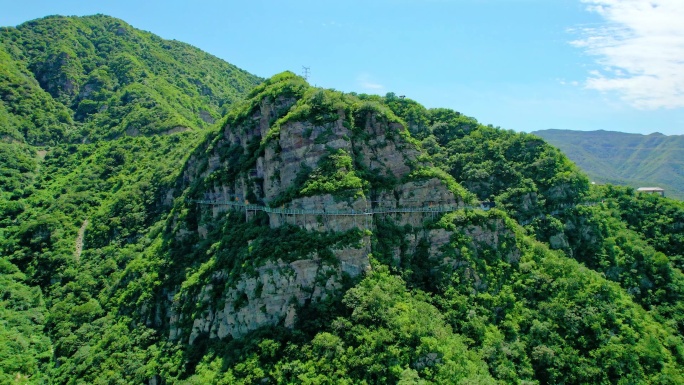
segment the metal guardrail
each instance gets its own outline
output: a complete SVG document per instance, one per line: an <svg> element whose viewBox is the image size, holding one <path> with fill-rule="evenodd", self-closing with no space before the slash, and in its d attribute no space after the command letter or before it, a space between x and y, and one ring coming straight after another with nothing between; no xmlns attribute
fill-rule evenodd
<svg viewBox="0 0 684 385"><path fill-rule="evenodd" d="M274 208L266 206L250 204L245 201L189 200L189 202L208 205L237 207L249 211L262 211L267 213L287 215L314 215L337 216L365 216L378 214L401 213L440 213L451 212L464 209L482 210L487 211L493 207L493 205L482 202L478 205L463 205L455 204L420 207L372 208L359 211L353 209L349 210L313 210L282 208ZM566 208L580 206L593 206L599 203L590 201L577 204L560 204L557 209L548 214L554 216L564 211ZM529 224L532 220L547 215L543 214L532 218L521 223L523 225Z"/></svg>
<svg viewBox="0 0 684 385"><path fill-rule="evenodd" d="M229 201L201 200L188 200L193 203L220 206L227 206L243 208L247 211L262 211L268 213L288 215L316 215L339 216L361 216L390 213L436 213L451 212L466 208L475 209L483 209L484 206L462 205L455 204L423 207L378 208L360 210L313 210L282 208L274 208L266 206L256 205L241 202Z"/></svg>

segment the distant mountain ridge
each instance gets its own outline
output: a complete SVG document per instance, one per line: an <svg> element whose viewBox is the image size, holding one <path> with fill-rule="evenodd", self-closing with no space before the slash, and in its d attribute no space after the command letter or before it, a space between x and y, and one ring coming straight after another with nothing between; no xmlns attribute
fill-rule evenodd
<svg viewBox="0 0 684 385"><path fill-rule="evenodd" d="M684 200L684 135L664 135L660 133L645 135L600 130L596 131L579 131L550 129L533 132L561 150L573 161L577 163L595 182L625 185L634 187L649 186L659 186L665 189L668 196Z"/></svg>

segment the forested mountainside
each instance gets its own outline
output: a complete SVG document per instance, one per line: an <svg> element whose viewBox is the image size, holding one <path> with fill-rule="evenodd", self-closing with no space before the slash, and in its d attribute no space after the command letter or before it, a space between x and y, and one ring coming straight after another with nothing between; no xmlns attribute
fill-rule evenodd
<svg viewBox="0 0 684 385"><path fill-rule="evenodd" d="M223 115L229 106L260 82L259 78L184 43L169 41L133 28L120 20L105 16L82 17L51 17L0 30L0 247L2 251L0 325L0 381L35 382L57 377L44 369L59 366L60 359L53 352L56 330L57 323L74 322L82 326L79 315L68 321L60 318L56 293L64 290L69 280L81 274L77 268L80 256L75 244L80 229L91 216L101 213L120 235L133 239L164 215L152 207L173 181L187 156L203 138L208 127ZM67 295L76 295L86 300L83 312L92 304L86 294L71 293L59 297L68 302Z"/></svg>
<svg viewBox="0 0 684 385"><path fill-rule="evenodd" d="M666 195L684 201L684 135L674 135L668 136L657 133L646 135L607 131L586 131L558 130L553 129L533 132L559 148L597 183L608 183L636 187L658 186L666 189Z"/></svg>
<svg viewBox="0 0 684 385"><path fill-rule="evenodd" d="M588 178L558 150L537 137L483 125L450 109L428 109L405 97L350 94L315 88L288 71L263 81L182 43L165 41L106 16L78 18L51 17L2 30L2 135L0 222L0 378L6 383L292 384L419 383L684 383L683 203L669 199L637 194L630 188L590 185ZM118 78L110 53L135 61L132 78ZM96 87L86 91L93 70L106 73L112 83L101 99Z"/></svg>

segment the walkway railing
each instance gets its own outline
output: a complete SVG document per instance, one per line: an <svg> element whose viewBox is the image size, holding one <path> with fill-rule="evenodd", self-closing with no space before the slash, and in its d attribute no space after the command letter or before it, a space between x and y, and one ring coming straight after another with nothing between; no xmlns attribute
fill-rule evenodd
<svg viewBox="0 0 684 385"><path fill-rule="evenodd" d="M493 207L492 203L485 202L481 202L477 205L452 204L440 205L434 205L419 207L371 207L360 210L351 209L345 210L322 210L283 208L275 208L267 206L251 204L246 201L236 199L235 201L229 200L189 200L190 202L200 204L216 206L228 206L243 209L247 212L256 211L260 211L273 214L288 215L313 215L336 216L366 216L378 214L405 213L440 213L451 212L464 209L482 210L487 211ZM554 216L559 214L569 207L582 206L594 206L598 202L585 202L576 204L560 204L557 209L548 214ZM522 225L526 225L530 223L535 219L543 217L547 214L541 214L519 223Z"/></svg>
<svg viewBox="0 0 684 385"><path fill-rule="evenodd" d="M396 208L388 207L378 207L359 210L352 209L346 210L323 210L280 208L274 208L266 206L250 204L240 201L197 200L190 200L190 202L201 204L219 206L227 206L243 208L247 211L262 211L268 213L288 215L316 215L339 216L359 216L392 213L436 213L451 212L466 208L475 209L485 209L485 206L463 205L453 204L419 207L400 207Z"/></svg>

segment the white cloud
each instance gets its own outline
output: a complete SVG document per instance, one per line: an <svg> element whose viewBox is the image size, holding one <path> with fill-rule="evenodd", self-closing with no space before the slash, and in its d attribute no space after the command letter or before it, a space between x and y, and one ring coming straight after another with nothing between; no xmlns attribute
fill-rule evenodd
<svg viewBox="0 0 684 385"><path fill-rule="evenodd" d="M578 81L567 81L564 79L557 79L560 85L565 86L573 86L575 87L580 85Z"/></svg>
<svg viewBox="0 0 684 385"><path fill-rule="evenodd" d="M371 75L366 73L361 73L357 78L358 86L368 92L376 93L381 94L379 93L384 93L385 89L384 85L381 84L374 80Z"/></svg>
<svg viewBox="0 0 684 385"><path fill-rule="evenodd" d="M606 21L602 26L582 29L583 37L571 43L597 58L597 63L603 68L599 71L590 71L590 76L586 82L586 87L602 91L615 91L628 103L640 109L679 108L684 107L684 0L580 0L587 5L587 9L600 15Z"/></svg>

